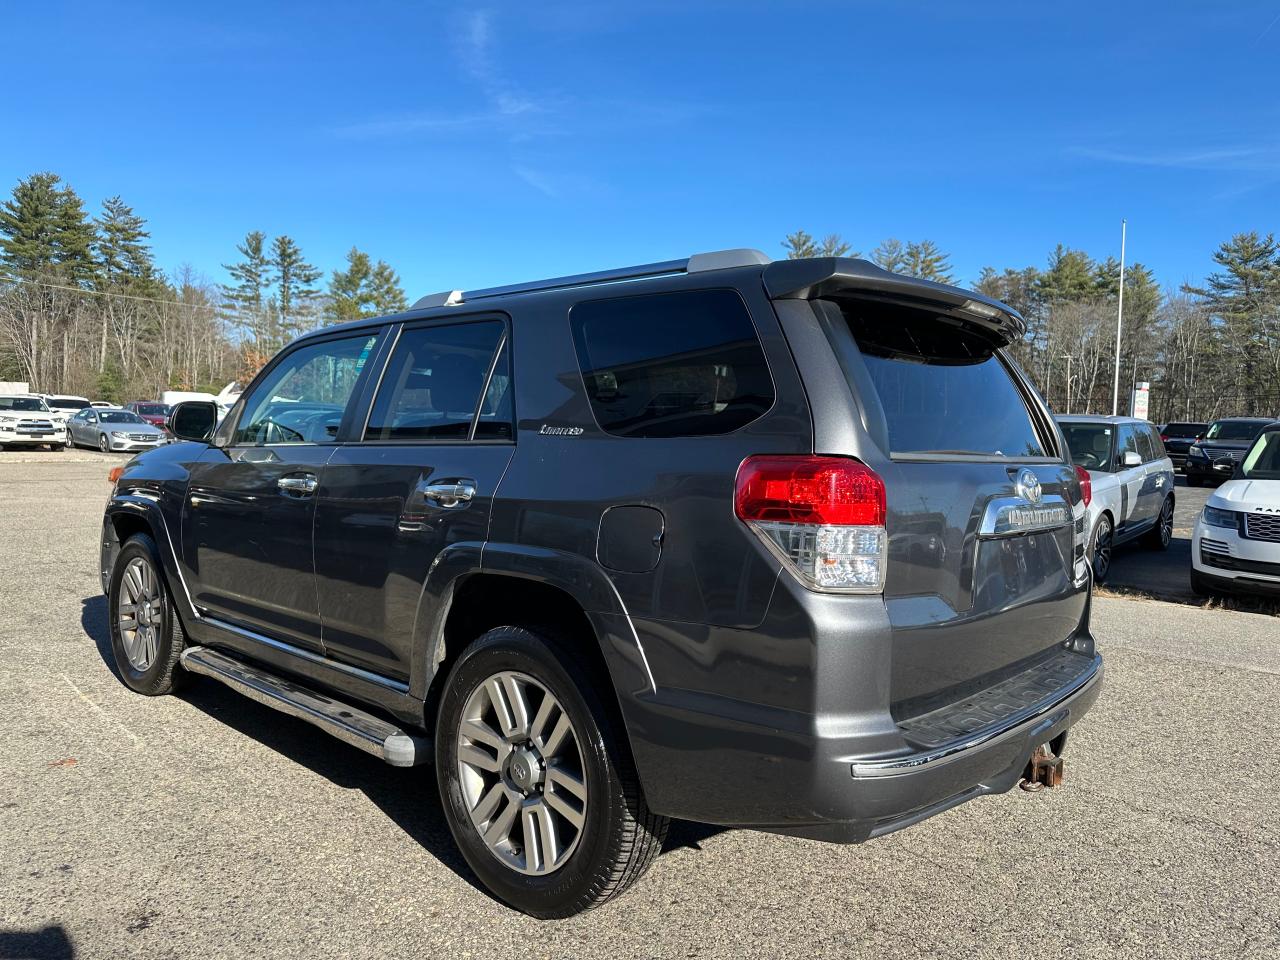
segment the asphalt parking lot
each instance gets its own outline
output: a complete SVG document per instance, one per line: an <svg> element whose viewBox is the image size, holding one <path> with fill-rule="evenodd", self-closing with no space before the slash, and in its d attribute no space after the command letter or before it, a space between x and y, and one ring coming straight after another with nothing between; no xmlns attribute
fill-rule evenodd
<svg viewBox="0 0 1280 960"><path fill-rule="evenodd" d="M0 456L0 700L0 957L875 957L1274 957L1280 954L1280 899L1275 867L1280 844L1280 620L1268 615L1120 597L1096 598L1093 625L1108 663L1107 686L1095 710L1072 735L1063 789L978 800L871 844L851 848L679 823L650 875L621 901L565 922L536 922L506 909L473 885L441 818L430 768L397 770L208 681L196 681L179 697L148 699L127 691L112 674L96 563L106 468L124 457L70 452ZM1150 556L1136 547L1116 557L1117 583ZM1191 496L1183 496L1177 525L1188 537Z"/></svg>

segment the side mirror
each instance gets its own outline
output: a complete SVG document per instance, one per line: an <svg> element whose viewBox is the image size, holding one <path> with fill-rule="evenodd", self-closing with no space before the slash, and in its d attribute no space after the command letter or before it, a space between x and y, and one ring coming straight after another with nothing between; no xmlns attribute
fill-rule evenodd
<svg viewBox="0 0 1280 960"><path fill-rule="evenodd" d="M1122 461L1124 467L1133 467L1141 465L1142 461L1140 454L1132 449L1124 452Z"/></svg>
<svg viewBox="0 0 1280 960"><path fill-rule="evenodd" d="M210 401L185 401L172 407L166 426L176 439L205 442L210 439L217 423L217 405Z"/></svg>

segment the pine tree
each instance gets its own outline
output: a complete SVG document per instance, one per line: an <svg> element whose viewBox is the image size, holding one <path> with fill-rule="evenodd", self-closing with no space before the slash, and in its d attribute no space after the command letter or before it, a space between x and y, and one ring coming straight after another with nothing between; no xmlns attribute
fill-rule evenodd
<svg viewBox="0 0 1280 960"><path fill-rule="evenodd" d="M266 292L268 287L269 263L265 250L265 234L261 231L251 231L237 247L242 259L238 263L222 265L236 282L230 285L222 285L221 292L229 308L230 318L244 335L255 342L273 343L275 339L266 309Z"/></svg>
<svg viewBox="0 0 1280 960"><path fill-rule="evenodd" d="M1095 299L1097 295L1097 277L1094 262L1082 251L1072 250L1059 243L1050 255L1048 269L1039 275L1039 296L1047 304L1067 302L1081 302Z"/></svg>
<svg viewBox="0 0 1280 960"><path fill-rule="evenodd" d="M805 231L801 230L787 236L783 246L786 251L788 259L795 259L817 257L858 257L862 254L855 251L851 253L851 246L838 234L829 234L819 243Z"/></svg>
<svg viewBox="0 0 1280 960"><path fill-rule="evenodd" d="M347 253L347 269L333 272L329 285L325 316L326 322L335 323L378 316L405 310L407 302L396 272L382 260L372 263L369 255L354 247Z"/></svg>
<svg viewBox="0 0 1280 960"><path fill-rule="evenodd" d="M132 286L149 284L155 279L155 268L148 240L151 234L145 229L145 220L139 216L117 195L104 201L101 215L96 219L97 235L94 247L101 277L107 286Z"/></svg>
<svg viewBox="0 0 1280 960"><path fill-rule="evenodd" d="M889 238L877 246L872 252L871 259L885 270L895 273L904 273L908 264L906 249L900 240Z"/></svg>
<svg viewBox="0 0 1280 960"><path fill-rule="evenodd" d="M318 293L315 283L324 274L305 260L299 246L287 234L274 239L268 261L271 282L276 286L275 305L278 312L280 332L286 340L308 328L310 309Z"/></svg>
<svg viewBox="0 0 1280 960"><path fill-rule="evenodd" d="M904 255L905 262L903 272L910 276L942 283L953 283L953 277L948 255L944 253L930 240L925 240L918 243L914 242L908 243Z"/></svg>
<svg viewBox="0 0 1280 960"><path fill-rule="evenodd" d="M26 277L53 275L75 282L85 282L92 278L94 266L92 256L93 230L85 215L82 200L55 173L36 173L18 183L11 198L0 205L0 264L9 272Z"/></svg>

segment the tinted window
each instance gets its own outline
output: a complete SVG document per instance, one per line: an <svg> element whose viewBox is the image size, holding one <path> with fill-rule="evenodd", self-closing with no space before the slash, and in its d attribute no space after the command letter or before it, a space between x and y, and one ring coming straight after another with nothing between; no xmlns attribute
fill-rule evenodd
<svg viewBox="0 0 1280 960"><path fill-rule="evenodd" d="M1125 454L1129 452L1137 453L1141 459L1141 452L1138 445L1136 428L1130 424L1122 424L1119 429L1118 439L1117 466L1121 468L1125 466L1124 462Z"/></svg>
<svg viewBox="0 0 1280 960"><path fill-rule="evenodd" d="M1144 425L1143 429L1149 440L1152 450L1152 460L1159 460L1165 458L1167 455L1163 440L1154 425Z"/></svg>
<svg viewBox="0 0 1280 960"><path fill-rule="evenodd" d="M243 414L237 426L234 441L238 444L324 443L334 441L347 404L377 337L365 334L354 337L311 344L296 349L270 370L265 379L254 387L245 404Z"/></svg>
<svg viewBox="0 0 1280 960"><path fill-rule="evenodd" d="M1111 467L1111 448L1113 433L1111 425L1104 423L1060 423L1073 463L1090 470L1109 471Z"/></svg>
<svg viewBox="0 0 1280 960"><path fill-rule="evenodd" d="M498 360L495 366L483 399L474 435L476 439L510 439L513 435L514 411L510 364L510 340L504 340Z"/></svg>
<svg viewBox="0 0 1280 960"><path fill-rule="evenodd" d="M159 404L139 404L132 408L138 413L145 416L168 416L169 410L167 406Z"/></svg>
<svg viewBox="0 0 1280 960"><path fill-rule="evenodd" d="M1280 430L1270 430L1260 436L1243 459L1242 466L1242 474L1246 479L1257 480L1280 480Z"/></svg>
<svg viewBox="0 0 1280 960"><path fill-rule="evenodd" d="M1213 441L1252 440L1262 429L1265 424L1255 422L1231 420L1220 420L1213 423L1209 428L1206 435L1206 440Z"/></svg>
<svg viewBox="0 0 1280 960"><path fill-rule="evenodd" d="M468 439L495 351L503 337L504 323L491 321L404 330L396 345L378 391L365 434L365 440L397 440ZM502 397L495 397L494 408L489 411L486 433L494 435L497 412ZM510 436L509 421L506 436Z"/></svg>
<svg viewBox="0 0 1280 960"><path fill-rule="evenodd" d="M1150 462L1156 459L1155 451L1150 434L1145 426L1136 426L1135 430L1137 446L1143 462Z"/></svg>
<svg viewBox="0 0 1280 960"><path fill-rule="evenodd" d="M128 411L117 411L105 410L100 412L99 417L102 423L120 423L139 424L144 422L140 417L133 413Z"/></svg>
<svg viewBox="0 0 1280 960"><path fill-rule="evenodd" d="M1195 437L1205 432L1206 428L1206 424L1202 423L1180 422L1173 422L1165 425L1161 432L1167 436L1180 438Z"/></svg>
<svg viewBox="0 0 1280 960"><path fill-rule="evenodd" d="M571 324L583 379L596 421L606 432L629 437L706 436L731 432L762 416L774 402L773 385L760 343L743 300L732 290L704 290L579 303L571 311Z"/></svg>
<svg viewBox="0 0 1280 960"><path fill-rule="evenodd" d="M840 305L884 410L891 453L934 453L1017 457L1046 456L1045 444L1033 425L1025 400L991 342L930 312L863 301L844 301Z"/></svg>

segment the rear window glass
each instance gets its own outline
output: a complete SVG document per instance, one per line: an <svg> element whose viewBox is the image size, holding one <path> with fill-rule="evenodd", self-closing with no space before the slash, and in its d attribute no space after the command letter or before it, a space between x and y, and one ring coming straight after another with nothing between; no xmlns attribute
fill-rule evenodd
<svg viewBox="0 0 1280 960"><path fill-rule="evenodd" d="M1210 441L1217 440L1225 441L1236 440L1252 440L1266 424L1246 421L1223 420L1214 422L1209 428L1205 438Z"/></svg>
<svg viewBox="0 0 1280 960"><path fill-rule="evenodd" d="M629 437L706 436L731 432L762 416L773 404L774 388L759 339L742 299L732 290L703 290L578 303L571 311L571 324L583 379L596 421L606 432Z"/></svg>
<svg viewBox="0 0 1280 960"><path fill-rule="evenodd" d="M1167 424L1164 428L1163 433L1172 437L1193 437L1203 433L1206 428L1206 424L1202 423L1175 422Z"/></svg>
<svg viewBox="0 0 1280 960"><path fill-rule="evenodd" d="M1009 371L990 341L933 312L865 301L843 301L839 305L855 339L884 412L891 454L919 453L1019 457L1045 457L1045 445L1034 426L1026 404Z"/></svg>

